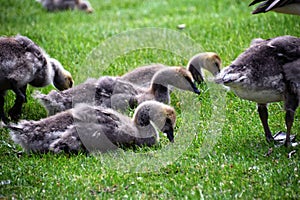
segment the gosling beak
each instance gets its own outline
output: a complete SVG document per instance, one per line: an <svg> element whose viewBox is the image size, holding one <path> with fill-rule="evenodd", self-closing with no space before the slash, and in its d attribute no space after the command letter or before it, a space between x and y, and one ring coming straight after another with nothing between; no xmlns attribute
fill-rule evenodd
<svg viewBox="0 0 300 200"><path fill-rule="evenodd" d="M93 9L89 8L91 9L87 9L86 12L89 13L93 13Z"/></svg>
<svg viewBox="0 0 300 200"><path fill-rule="evenodd" d="M71 79L70 78L69 88L72 88L74 84L74 81Z"/></svg>
<svg viewBox="0 0 300 200"><path fill-rule="evenodd" d="M200 92L195 83L192 83L192 87L195 93L199 95L200 93Z"/></svg>
<svg viewBox="0 0 300 200"><path fill-rule="evenodd" d="M212 75L217 76L220 72L222 70L218 69L219 70Z"/></svg>
<svg viewBox="0 0 300 200"><path fill-rule="evenodd" d="M172 125L171 120L166 120L166 122L162 130L163 133L167 135L167 137L169 140L169 141L173 143L174 141L174 130Z"/></svg>
<svg viewBox="0 0 300 200"><path fill-rule="evenodd" d="M167 135L167 137L171 143L174 143L174 134L173 130L171 130L163 132Z"/></svg>

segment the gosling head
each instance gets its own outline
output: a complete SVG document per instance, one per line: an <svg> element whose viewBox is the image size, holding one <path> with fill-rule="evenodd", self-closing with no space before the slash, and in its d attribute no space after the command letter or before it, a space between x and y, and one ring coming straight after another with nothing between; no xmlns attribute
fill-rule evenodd
<svg viewBox="0 0 300 200"><path fill-rule="evenodd" d="M165 115L165 123L161 130L164 134L165 133L170 142L174 142L174 128L176 121L176 115L175 111L172 107L168 106L164 106L163 109L163 115Z"/></svg>
<svg viewBox="0 0 300 200"><path fill-rule="evenodd" d="M152 101L146 101L140 104L137 108L133 117L133 119L136 125L140 127L146 127L150 125L154 126L161 131L166 135L170 142L174 142L174 129L176 122L176 113L173 107L170 106L160 102L154 101L150 100ZM142 135L147 136L147 132Z"/></svg>
<svg viewBox="0 0 300 200"><path fill-rule="evenodd" d="M222 64L221 59L217 53L211 52L203 52L205 53L200 53L192 57L189 62L187 68L192 74L197 83L200 83L204 81L204 72L201 70L204 69L208 71L214 76L215 76L220 72L221 64Z"/></svg>
<svg viewBox="0 0 300 200"><path fill-rule="evenodd" d="M66 70L65 70L59 61L53 58L50 58L50 64L52 68L54 71L53 85L60 91L65 90L72 87L74 82L70 73Z"/></svg>
<svg viewBox="0 0 300 200"><path fill-rule="evenodd" d="M76 0L76 5L79 10L82 10L88 13L92 13L93 11L93 9L90 3L86 0Z"/></svg>
<svg viewBox="0 0 300 200"><path fill-rule="evenodd" d="M163 85L161 86L167 87L170 85L177 88L184 90L191 91L197 94L200 94L200 92L195 84L194 78L193 77L191 73L186 69L182 67L167 67L163 69L162 69L155 73L155 74L152 79L152 84L150 85L154 86L154 84L159 85Z"/></svg>

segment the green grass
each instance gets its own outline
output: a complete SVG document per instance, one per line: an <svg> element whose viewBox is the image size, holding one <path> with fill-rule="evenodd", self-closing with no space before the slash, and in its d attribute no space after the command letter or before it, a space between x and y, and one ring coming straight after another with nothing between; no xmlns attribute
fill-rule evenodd
<svg viewBox="0 0 300 200"><path fill-rule="evenodd" d="M298 152L289 160L287 156L291 149L273 147L273 153L268 157L264 156L272 145L265 143L263 131L254 103L240 99L231 93L220 93L221 105L211 106L219 97L212 97L215 88L202 85L202 95L197 98L191 95L192 103L184 105L191 108L192 112L187 115L179 114L177 137L180 137L180 126L190 127L185 132L188 138L192 137L193 139L181 153L167 165L155 170L143 172L136 170L116 170L117 156L114 161L106 157L79 155L35 155L24 155L19 157L16 152L22 149L11 141L7 129L0 129L0 152L1 156L0 169L0 198L9 199L52 199L56 198L67 199L151 199L297 199L300 195L299 185L300 181L299 147L295 148ZM213 1L206 0L170 1L107 0L103 1L91 0L95 11L92 15L79 12L68 12L47 13L33 0L1 1L0 14L0 35L14 35L18 33L29 37L45 49L47 53L56 58L76 77L80 77L82 70L86 64L89 53L103 42L120 33L146 27L165 28L176 31L189 37L205 51L213 51L219 53L223 61L223 66L227 65L249 45L251 39L258 37L267 38L282 35L291 35L300 36L299 17L273 13L252 16L250 13L252 9L247 6L250 1L227 0ZM102 74L90 74L96 77L102 75L119 75L139 65L158 62L170 65L185 65L188 58L167 51L156 49L144 49L133 51L113 59L107 66L97 66ZM30 96L35 89L30 87L28 91L28 102L24 107L23 119L39 119L46 116L46 112L40 104ZM280 102L269 106L270 114L270 126L273 131L285 130L283 106ZM219 126L217 122L224 122L221 133L211 135L216 139L206 153L206 138L210 138L211 130ZM15 97L10 91L6 98L5 109L10 109ZM297 112L293 132L300 133L299 112ZM180 31L175 28L182 23L186 24L186 28ZM54 88L49 86L40 90L45 93ZM157 155L153 154L149 162L150 167ZM162 147L144 150L150 152ZM175 95L173 99L182 100ZM202 49L194 49L195 53Z"/></svg>

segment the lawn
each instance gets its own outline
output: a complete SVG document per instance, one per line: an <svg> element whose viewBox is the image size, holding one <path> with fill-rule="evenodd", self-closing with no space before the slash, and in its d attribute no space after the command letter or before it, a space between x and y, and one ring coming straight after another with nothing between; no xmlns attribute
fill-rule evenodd
<svg viewBox="0 0 300 200"><path fill-rule="evenodd" d="M276 147L266 142L257 112L255 103L240 99L231 92L227 92L220 87L209 82L200 86L202 93L198 97L193 94L176 91L172 95L172 104L178 110L175 144L169 144L163 137L160 145L135 151L127 150L116 153L99 155L32 154L19 156L20 147L13 143L6 128L0 128L0 152L1 156L0 169L0 199L226 199L295 199L300 197L300 177L299 147L292 148ZM258 37L267 38L283 35L300 36L300 25L298 16L269 13L257 15L251 15L250 1L228 0L211 1L207 0L154 0L150 1L128 0L90 0L95 12L91 14L75 11L48 13L34 0L7 0L0 3L0 35L10 36L18 33L27 36L44 48L47 53L58 60L72 73L77 85L88 77L98 77L102 75L119 75L138 66L151 63L163 63L169 65L186 65L191 55L203 51L213 51L219 53L225 67L248 47L251 40ZM40 89L28 87L28 102L24 105L22 118L36 120L47 116L46 110L30 95L36 90L46 93L53 89L53 85ZM281 102L269 105L270 127L273 132L285 130L283 106ZM8 110L14 102L14 96L10 91L6 97L5 109ZM300 133L298 110L293 128L293 133ZM295 149L296 153L290 158L286 155ZM269 156L265 155L271 147L273 151ZM176 27L181 24L185 24L184 30Z"/></svg>

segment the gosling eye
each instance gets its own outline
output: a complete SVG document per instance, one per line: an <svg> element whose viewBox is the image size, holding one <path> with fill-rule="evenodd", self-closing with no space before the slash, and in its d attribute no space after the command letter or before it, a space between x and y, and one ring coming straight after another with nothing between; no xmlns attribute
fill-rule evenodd
<svg viewBox="0 0 300 200"><path fill-rule="evenodd" d="M82 10L85 10L89 7L85 4L81 4L80 7Z"/></svg>
<svg viewBox="0 0 300 200"><path fill-rule="evenodd" d="M217 62L215 62L215 66L218 68L220 68L220 64Z"/></svg>
<svg viewBox="0 0 300 200"><path fill-rule="evenodd" d="M73 79L67 78L66 82L69 83L69 87L70 89L73 85L73 81L71 80Z"/></svg>

